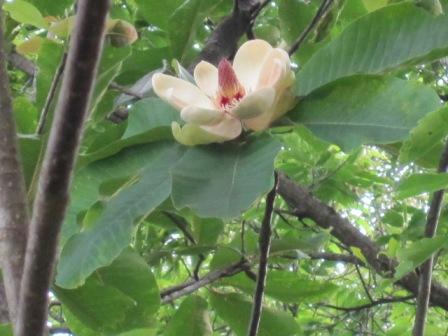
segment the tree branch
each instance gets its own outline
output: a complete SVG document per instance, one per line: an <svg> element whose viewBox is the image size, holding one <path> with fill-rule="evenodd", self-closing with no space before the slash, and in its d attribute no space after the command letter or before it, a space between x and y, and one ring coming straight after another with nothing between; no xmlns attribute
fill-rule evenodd
<svg viewBox="0 0 448 336"><path fill-rule="evenodd" d="M298 51L298 50L311 32L317 27L320 22L325 16L332 4L334 0L323 0L315 15L309 24L302 32L299 36L293 43L288 51L289 55L291 55Z"/></svg>
<svg viewBox="0 0 448 336"><path fill-rule="evenodd" d="M345 218L341 216L331 207L317 199L306 189L298 185L281 173L279 173L279 181L278 192L285 200L293 210L294 214L299 218L310 218L319 226L325 229L331 229L331 234L344 244L348 246L359 247L370 266L378 273L386 277L391 277L394 273L397 262L385 256L371 239L364 235ZM438 306L448 311L448 289L436 283L432 283L430 301L432 305ZM417 296L419 278L416 273L410 273L398 281L397 284L411 292Z"/></svg>
<svg viewBox="0 0 448 336"><path fill-rule="evenodd" d="M15 52L13 52L6 55L7 59L10 63L11 65L20 70L24 72L28 75L33 77L35 75L36 71L36 67L34 63L23 56Z"/></svg>
<svg viewBox="0 0 448 336"><path fill-rule="evenodd" d="M397 297L378 299L380 300L371 301L370 303L354 307L343 307L327 304L320 304L319 306L330 308L347 312L357 312L365 309L369 309L376 306L385 304L403 302L416 298L413 294L408 296L402 297Z"/></svg>
<svg viewBox="0 0 448 336"><path fill-rule="evenodd" d="M4 284L11 322L15 320L18 308L20 285L24 262L28 222L27 203L24 178L20 161L13 111L8 75L6 68L5 43L3 28L3 13L1 9L3 1L0 1L0 258Z"/></svg>
<svg viewBox="0 0 448 336"><path fill-rule="evenodd" d="M181 297L192 293L199 289L212 283L222 278L227 277L234 275L243 271L249 267L249 265L246 260L242 260L225 268L213 271L209 273L203 277L196 280L188 281L180 285L172 287L166 289L161 291L161 295L162 303L165 304L173 301Z"/></svg>
<svg viewBox="0 0 448 336"><path fill-rule="evenodd" d="M432 268L433 270L434 255L432 255L420 267L421 272L419 282L417 300L417 306L413 331L413 336L424 336L425 325L431 290ZM436 233L442 206L444 195L444 190L438 190L433 195L428 213L426 226L425 229L425 237L430 238L434 237ZM448 142L446 142L445 147L440 159L438 170L438 172L446 172L448 168Z"/></svg>
<svg viewBox="0 0 448 336"><path fill-rule="evenodd" d="M36 135L42 135L43 133L45 124L47 117L49 111L58 87L61 78L65 67L67 57L67 53L64 53L55 74L48 93L46 99L45 103L40 114L38 125L36 129Z"/></svg>
<svg viewBox="0 0 448 336"><path fill-rule="evenodd" d="M236 51L239 40L248 30L254 17L254 13L260 5L259 0L234 0L238 3L235 6L237 10L234 10L230 16L229 16L220 23L213 32L195 61L190 65L189 69L191 72L199 62L203 60L211 63L217 65L222 58L231 58Z"/></svg>
<svg viewBox="0 0 448 336"><path fill-rule="evenodd" d="M251 318L248 330L248 336L257 336L262 312L262 304L264 293L267 273L268 259L270 248L272 230L271 226L272 216L278 180L276 173L273 189L267 194L266 200L264 218L263 218L259 236L259 266L252 308Z"/></svg>
<svg viewBox="0 0 448 336"><path fill-rule="evenodd" d="M52 126L39 180L38 189L34 204L22 283L18 319L16 326L16 336L23 336L30 335L30 331L37 336L42 335L45 327L48 291L52 275L60 229L68 202L70 181L88 108L96 72L99 57L101 52L106 18L110 4L110 0L79 0L75 26L68 55L66 68Z"/></svg>

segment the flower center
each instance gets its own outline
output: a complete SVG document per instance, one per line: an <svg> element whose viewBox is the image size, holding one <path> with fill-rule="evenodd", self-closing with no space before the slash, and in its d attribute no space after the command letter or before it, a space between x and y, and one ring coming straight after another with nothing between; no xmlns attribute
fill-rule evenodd
<svg viewBox="0 0 448 336"><path fill-rule="evenodd" d="M217 103L220 108L227 112L231 110L245 95L245 90L238 80L234 70L230 62L226 59L222 59L218 66L218 82L219 88L217 98Z"/></svg>

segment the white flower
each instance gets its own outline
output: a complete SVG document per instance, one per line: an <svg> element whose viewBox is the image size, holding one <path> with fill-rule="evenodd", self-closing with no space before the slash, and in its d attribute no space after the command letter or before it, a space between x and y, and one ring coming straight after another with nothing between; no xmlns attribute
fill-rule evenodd
<svg viewBox="0 0 448 336"><path fill-rule="evenodd" d="M284 50L272 47L269 43L262 40L252 40L243 44L238 50L234 58L233 66L225 58L219 63L218 68L208 62L202 61L194 68L194 78L197 86L187 81L171 76L163 74L157 74L153 76L152 82L155 93L161 98L180 111L181 117L186 123L182 128L178 123L173 124L173 135L180 142L187 145L192 145L226 141L238 137L244 128L255 130L262 130L268 127L272 121L281 116L289 110L294 102L294 97L291 91L295 76L291 70L289 56Z"/></svg>

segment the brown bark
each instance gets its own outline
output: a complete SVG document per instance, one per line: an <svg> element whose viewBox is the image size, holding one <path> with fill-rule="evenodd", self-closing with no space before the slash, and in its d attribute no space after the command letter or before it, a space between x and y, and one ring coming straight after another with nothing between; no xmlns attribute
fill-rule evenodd
<svg viewBox="0 0 448 336"><path fill-rule="evenodd" d="M79 0L74 32L72 36L60 94L39 179L38 189L34 203L21 290L19 313L16 325L16 336L39 336L43 334L47 315L47 299L56 253L59 234L68 202L70 182L82 132L83 124L87 114L99 57L102 49L106 19L111 0Z"/></svg>

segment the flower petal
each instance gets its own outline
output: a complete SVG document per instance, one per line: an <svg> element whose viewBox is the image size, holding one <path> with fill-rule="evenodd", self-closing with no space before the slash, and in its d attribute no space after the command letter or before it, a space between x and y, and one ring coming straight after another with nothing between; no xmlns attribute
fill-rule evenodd
<svg viewBox="0 0 448 336"><path fill-rule="evenodd" d="M269 112L275 99L275 94L276 92L274 88L263 88L265 89L258 90L244 97L239 103L231 112L235 117L241 120L250 119L257 117L261 115Z"/></svg>
<svg viewBox="0 0 448 336"><path fill-rule="evenodd" d="M212 125L217 123L222 120L224 116L224 112L214 109L207 109L195 106L187 106L181 110L181 117L184 121L188 123L192 123L198 125Z"/></svg>
<svg viewBox="0 0 448 336"><path fill-rule="evenodd" d="M163 74L155 74L152 78L152 83L154 91L159 97L167 102L177 109L181 109L190 105L213 109L214 105L208 97L196 86L184 80L171 76Z"/></svg>
<svg viewBox="0 0 448 336"><path fill-rule="evenodd" d="M263 40L256 39L245 42L238 50L234 58L233 67L241 84L245 87L246 91L254 90L259 78L261 69L265 59L269 53L273 48L269 43Z"/></svg>
<svg viewBox="0 0 448 336"><path fill-rule="evenodd" d="M260 71L260 75L256 87L258 89L275 86L277 88L283 84L284 80L288 77L291 72L290 60L289 56L285 50L277 48L271 50L265 59Z"/></svg>
<svg viewBox="0 0 448 336"><path fill-rule="evenodd" d="M186 124L182 127L177 123L173 121L172 125L172 132L175 139L180 143L187 146L192 146L226 141L228 139L209 133L204 130L199 126L192 124Z"/></svg>
<svg viewBox="0 0 448 336"><path fill-rule="evenodd" d="M210 133L228 140L234 139L240 135L242 131L242 126L240 121L234 118L225 117L220 123L212 126L199 126L204 130Z"/></svg>
<svg viewBox="0 0 448 336"><path fill-rule="evenodd" d="M218 69L212 64L205 61L201 61L201 62L197 64L194 70L194 77L197 85L205 94L211 98L215 97L218 91Z"/></svg>

